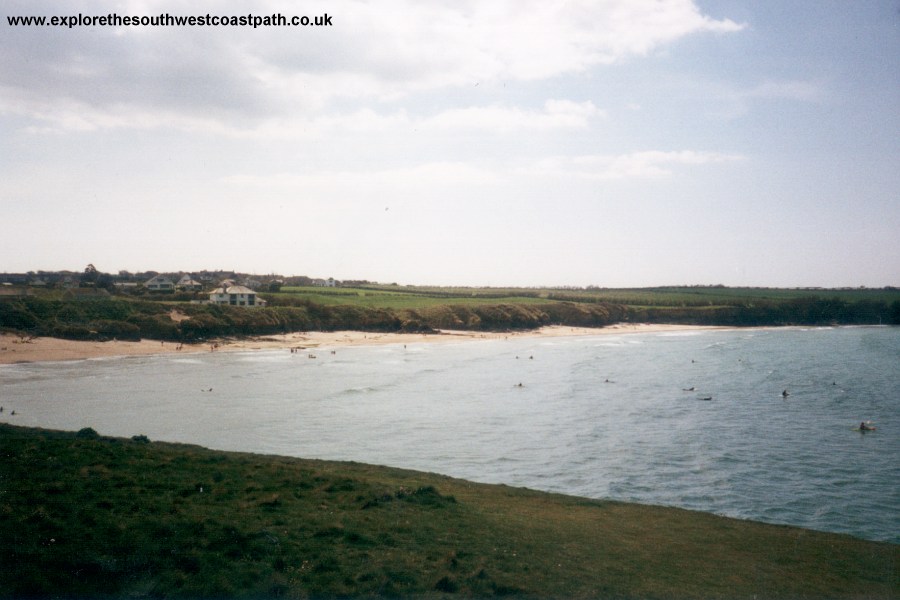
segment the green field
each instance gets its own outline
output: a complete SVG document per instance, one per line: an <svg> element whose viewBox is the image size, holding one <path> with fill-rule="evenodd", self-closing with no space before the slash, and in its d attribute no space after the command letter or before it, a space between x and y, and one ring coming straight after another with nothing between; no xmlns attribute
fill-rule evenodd
<svg viewBox="0 0 900 600"><path fill-rule="evenodd" d="M368 285L354 288L284 287L280 291L260 293L269 305L263 309L203 304L204 294L145 294L139 297L120 295L88 301L65 300L60 290L35 290L31 295L0 298L0 330L29 335L88 340L154 339L193 342L225 337L253 336L314 330L348 330L418 332L451 329L490 331L528 330L550 325L601 327L623 322L669 323L739 327L797 325L900 325L900 289L819 290L705 287L648 288L644 289L454 288Z"/></svg>
<svg viewBox="0 0 900 600"><path fill-rule="evenodd" d="M853 303L862 301L892 303L900 300L900 289L887 288L883 289L765 288L749 288L714 286L669 286L646 288L487 288L408 286L367 286L366 290L387 293L398 293L409 297L438 298L458 300L469 299L500 300L513 302L524 301L544 301L551 300L596 303L609 303L643 307L714 306L731 306L763 301L770 302L781 302L806 298L836 300Z"/></svg>
<svg viewBox="0 0 900 600"><path fill-rule="evenodd" d="M73 434L0 425L0 562L0 597L179 598L487 597L560 598L898 598L900 546L781 526L773 526L682 510L585 499L497 485L478 484L436 475L375 466L220 452L190 446L100 437L90 429Z"/></svg>
<svg viewBox="0 0 900 600"><path fill-rule="evenodd" d="M284 287L280 292L265 294L266 299L275 299L276 305L279 300L301 299L323 305L352 305L370 308L405 309L424 308L452 303L457 305L470 306L497 304L499 301L518 304L534 304L547 303L546 299L525 291L502 293L493 293L483 290L474 290L470 293L443 293L425 290L419 291L407 288L333 288L311 287Z"/></svg>

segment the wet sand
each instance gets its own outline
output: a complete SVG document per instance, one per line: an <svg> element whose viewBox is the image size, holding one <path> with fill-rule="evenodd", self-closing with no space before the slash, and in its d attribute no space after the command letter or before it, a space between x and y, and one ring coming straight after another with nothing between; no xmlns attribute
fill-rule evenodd
<svg viewBox="0 0 900 600"><path fill-rule="evenodd" d="M0 335L0 365L27 362L77 360L106 357L152 355L157 354L266 349L305 349L383 344L438 343L499 339L599 335L721 329L725 328L684 325L647 324L618 324L601 328L550 326L524 332L487 332L444 330L427 334L347 331L325 332L302 332L237 339L219 339L197 344L143 340L135 342L127 341L77 341L46 337L28 338L7 334Z"/></svg>

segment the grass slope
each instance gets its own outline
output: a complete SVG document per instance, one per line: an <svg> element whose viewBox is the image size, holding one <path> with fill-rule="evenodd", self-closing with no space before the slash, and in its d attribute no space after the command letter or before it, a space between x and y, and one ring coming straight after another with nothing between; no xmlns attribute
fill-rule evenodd
<svg viewBox="0 0 900 600"><path fill-rule="evenodd" d="M0 440L0 597L330 597L334 596L676 598L897 598L900 546L787 527L766 525L676 509L589 500L382 467L221 452L190 446L100 437L88 429L76 434L1 425Z"/></svg>

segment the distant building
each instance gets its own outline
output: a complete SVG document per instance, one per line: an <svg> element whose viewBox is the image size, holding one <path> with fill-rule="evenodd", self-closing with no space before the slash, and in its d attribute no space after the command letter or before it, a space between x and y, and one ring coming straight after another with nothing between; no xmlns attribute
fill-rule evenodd
<svg viewBox="0 0 900 600"><path fill-rule="evenodd" d="M174 291L175 285L171 279L163 275L157 275L147 281L144 285L148 290L155 291Z"/></svg>
<svg viewBox="0 0 900 600"><path fill-rule="evenodd" d="M71 275L65 275L59 280L59 284L61 288L67 289L76 288L79 286L79 282L76 278Z"/></svg>
<svg viewBox="0 0 900 600"><path fill-rule="evenodd" d="M255 307L267 305L264 300L257 298L256 292L244 286L236 285L228 283L212 291L209 297L209 302L213 304Z"/></svg>
<svg viewBox="0 0 900 600"><path fill-rule="evenodd" d="M203 285L202 283L191 278L191 276L187 274L184 274L175 285L175 288L182 290L189 291L197 291L202 290Z"/></svg>
<svg viewBox="0 0 900 600"><path fill-rule="evenodd" d="M313 286L326 287L336 287L337 282L332 278L326 279L313 279Z"/></svg>

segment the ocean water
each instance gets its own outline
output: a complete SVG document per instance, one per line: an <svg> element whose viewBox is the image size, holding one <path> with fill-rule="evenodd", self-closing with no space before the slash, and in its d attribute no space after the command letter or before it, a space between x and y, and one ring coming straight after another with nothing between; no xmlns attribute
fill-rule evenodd
<svg viewBox="0 0 900 600"><path fill-rule="evenodd" d="M471 341L449 344L417 344L317 349L315 358L285 350L174 355L0 366L0 421L65 430L92 427L102 434L192 443L218 449L373 463L429 471L475 480L585 496L681 507L729 516L851 534L863 538L900 543L900 327L849 327L728 330ZM871 419L878 430L861 433L852 428Z"/></svg>

